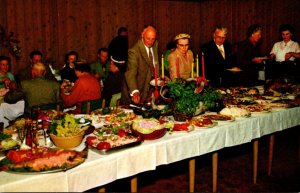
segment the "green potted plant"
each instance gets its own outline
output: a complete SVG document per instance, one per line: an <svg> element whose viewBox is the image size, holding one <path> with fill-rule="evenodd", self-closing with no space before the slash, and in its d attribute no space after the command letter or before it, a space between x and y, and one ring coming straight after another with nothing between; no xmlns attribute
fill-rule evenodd
<svg viewBox="0 0 300 193"><path fill-rule="evenodd" d="M200 99L199 95L194 92L196 87L194 83L193 82L189 83L182 79L177 79L174 81L170 81L168 85L170 89L169 95L173 100L173 104L172 104L174 111L174 119L178 121L184 121L192 118L196 111L198 106L199 106Z"/></svg>

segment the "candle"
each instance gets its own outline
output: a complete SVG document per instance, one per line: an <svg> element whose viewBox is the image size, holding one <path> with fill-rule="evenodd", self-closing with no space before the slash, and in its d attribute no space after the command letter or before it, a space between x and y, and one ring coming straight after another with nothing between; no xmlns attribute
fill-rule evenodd
<svg viewBox="0 0 300 193"><path fill-rule="evenodd" d="M202 77L205 78L205 73L204 60L204 54L202 51Z"/></svg>
<svg viewBox="0 0 300 193"><path fill-rule="evenodd" d="M154 70L154 76L155 82L155 86L158 86L157 74L156 67L155 65Z"/></svg>
<svg viewBox="0 0 300 193"><path fill-rule="evenodd" d="M191 78L194 78L194 62L192 62L191 67Z"/></svg>
<svg viewBox="0 0 300 193"><path fill-rule="evenodd" d="M199 64L198 53L196 56L196 74L198 78L199 76Z"/></svg>
<svg viewBox="0 0 300 193"><path fill-rule="evenodd" d="M161 66L162 64L162 78L164 78L164 58L162 53Z"/></svg>

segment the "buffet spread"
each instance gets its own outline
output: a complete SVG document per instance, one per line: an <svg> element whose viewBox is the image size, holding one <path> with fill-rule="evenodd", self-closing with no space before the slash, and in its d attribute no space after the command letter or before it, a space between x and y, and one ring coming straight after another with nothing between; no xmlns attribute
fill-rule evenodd
<svg viewBox="0 0 300 193"><path fill-rule="evenodd" d="M40 190L47 187L49 191L82 191L148 170L152 170L159 165L166 164L218 150L227 147L249 142L253 139L300 124L299 116L300 116L299 85L278 85L260 86L248 88L241 87L213 89L218 96L211 92L206 95L214 96L215 105L210 104L213 100L209 101L210 108L206 107L207 102L202 100L196 108L192 117L183 121L175 120L173 114L175 106L174 102L156 104L153 99L152 104L115 107L95 110L90 114L73 115L54 111L40 111L37 121L21 119L17 120L0 133L1 138L0 149L3 155L0 162L1 177L8 177L13 180L0 180L0 191L14 191L20 190L25 191L21 187L12 185L17 180L21 185L31 179L41 180L46 179L51 182L60 182L55 186L35 187L37 186L27 187L29 191ZM65 144L73 140L79 140L79 144L65 148ZM57 139L63 142L57 144ZM79 183L82 179L86 183ZM83 174L80 178L77 174ZM196 112L199 107L201 111Z"/></svg>

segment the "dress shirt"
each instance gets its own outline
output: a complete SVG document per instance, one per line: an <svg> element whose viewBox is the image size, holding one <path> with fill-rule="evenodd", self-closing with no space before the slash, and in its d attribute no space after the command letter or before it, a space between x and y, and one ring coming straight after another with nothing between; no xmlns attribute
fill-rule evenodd
<svg viewBox="0 0 300 193"><path fill-rule="evenodd" d="M281 62L285 61L285 54L289 52L293 52L298 53L300 52L300 48L298 43L291 40L287 43L283 42L285 41L277 42L275 43L270 54L274 54L276 56L275 59L277 62ZM294 61L295 59L295 57L291 57L290 56L289 61Z"/></svg>
<svg viewBox="0 0 300 193"><path fill-rule="evenodd" d="M153 48L152 47L150 48L146 47L148 46L144 45L145 46L148 57L149 57L149 49L151 50L153 61L153 65L155 68L155 63L156 63L153 53Z"/></svg>
<svg viewBox="0 0 300 193"><path fill-rule="evenodd" d="M153 65L155 68L155 61L156 63L153 53L153 48L152 47L150 48L146 47L148 46L144 45L148 56L149 58L149 49L151 50L153 59ZM130 96L133 96L135 92L136 93L140 91L138 90L133 90L130 94Z"/></svg>

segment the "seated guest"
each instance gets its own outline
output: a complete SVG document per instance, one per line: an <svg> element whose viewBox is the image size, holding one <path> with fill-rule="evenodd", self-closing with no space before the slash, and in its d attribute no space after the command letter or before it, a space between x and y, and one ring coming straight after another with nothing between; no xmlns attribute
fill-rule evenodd
<svg viewBox="0 0 300 193"><path fill-rule="evenodd" d="M15 81L12 81L8 86L8 90L9 90L4 96L4 101L0 106L0 122L2 122L4 123L4 127L7 127L9 124L9 122L14 120L20 116L24 114L25 102L25 97L24 93L17 85Z"/></svg>
<svg viewBox="0 0 300 193"><path fill-rule="evenodd" d="M241 68L242 72L239 72L239 80L236 81L241 85L246 86L253 86L257 84L258 84L258 72L259 68L263 66L263 61L260 49L261 49L261 43L260 43L262 31L262 27L258 24L254 24L249 27L246 34L247 38L243 41L239 43L236 55L237 55L237 66Z"/></svg>
<svg viewBox="0 0 300 193"><path fill-rule="evenodd" d="M29 57L30 57L29 61L30 63L26 68L21 70L19 74L16 75L16 78L18 82L25 80L32 79L32 75L31 73L33 64L38 63L43 61L43 54L38 50L34 50L30 53ZM55 76L53 74L49 65L45 65L46 71L45 78L51 80L56 80Z"/></svg>
<svg viewBox="0 0 300 193"><path fill-rule="evenodd" d="M71 51L65 55L65 65L61 71L60 72L62 82L63 80L67 80L73 83L77 80L77 76L76 76L74 68L75 64L75 63L78 59L78 53L74 51Z"/></svg>
<svg viewBox="0 0 300 193"><path fill-rule="evenodd" d="M126 70L126 59L125 55L113 53L111 57L109 69L109 73L104 84L103 97L105 100L105 106L108 107L110 106L110 103L113 95L116 94L121 93L124 79L124 74Z"/></svg>
<svg viewBox="0 0 300 193"><path fill-rule="evenodd" d="M92 75L94 75L101 83L102 88L107 76L109 73L109 69L110 61L107 59L109 58L108 49L106 48L101 48L98 50L97 61L97 62L91 64L90 66Z"/></svg>
<svg viewBox="0 0 300 193"><path fill-rule="evenodd" d="M10 58L5 56L0 56L0 88L7 88L10 82L15 80L14 77L14 75L10 72L9 72L11 64L10 66Z"/></svg>
<svg viewBox="0 0 300 193"><path fill-rule="evenodd" d="M70 92L62 85L61 88L61 97L63 101L64 105L64 107L71 107L75 105L76 105L76 109L71 113L81 113L81 102L88 100L93 100L100 99L101 97L100 83L99 82L94 76L90 74L90 68L89 64L85 63L75 63L74 69L76 74L78 78L75 82L75 83Z"/></svg>
<svg viewBox="0 0 300 193"><path fill-rule="evenodd" d="M30 113L31 111L31 107L33 106L52 103L56 103L60 101L60 94L59 96L60 87L58 82L53 80L49 80L45 78L46 69L44 64L42 63L35 63L32 68L32 75L33 79L29 80L25 80L21 81L21 85L23 90L25 94L26 103L25 112Z"/></svg>
<svg viewBox="0 0 300 193"><path fill-rule="evenodd" d="M226 69L229 69L233 65L231 44L226 41L227 33L227 28L223 27L216 27L213 33L213 40L209 41L209 42L204 44L201 48L201 52L204 53L205 69L205 75L206 79L208 79L210 84L218 86L221 85L228 85L229 83L229 77L230 75Z"/></svg>
<svg viewBox="0 0 300 193"><path fill-rule="evenodd" d="M192 67L192 63L194 62L193 54L191 50L189 50L190 36L191 35L185 34L178 34L174 39L176 45L176 49L168 56L168 63L170 71L170 78L173 80L177 78L182 78L186 79L191 78Z"/></svg>

